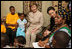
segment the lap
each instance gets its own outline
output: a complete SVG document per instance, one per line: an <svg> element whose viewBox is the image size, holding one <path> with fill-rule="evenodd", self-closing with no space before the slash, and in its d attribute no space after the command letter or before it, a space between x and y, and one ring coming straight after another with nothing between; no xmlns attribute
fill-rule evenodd
<svg viewBox="0 0 72 49"><path fill-rule="evenodd" d="M35 35L41 32L42 28L39 28L36 32L32 33L30 32L35 28L37 27L28 27L26 34L27 35Z"/></svg>

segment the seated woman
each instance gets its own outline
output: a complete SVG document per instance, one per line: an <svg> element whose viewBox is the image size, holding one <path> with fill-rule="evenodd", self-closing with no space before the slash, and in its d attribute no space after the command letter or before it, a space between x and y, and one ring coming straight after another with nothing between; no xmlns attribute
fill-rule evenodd
<svg viewBox="0 0 72 49"><path fill-rule="evenodd" d="M57 41L57 42L60 42L62 45L63 43L60 42L60 41L63 41L61 40L63 38L69 39L69 37L66 36L70 36L71 37L71 30L68 28L67 24L65 24L65 20L62 17L55 17L55 23L57 27L56 27L56 29L54 30L54 33L49 33L49 35L47 36L46 37L45 40L42 41L39 41L39 43L38 44L39 46L46 47L47 42L49 45L51 45L53 42L52 39L53 39L53 35L55 38L59 38L55 35L56 34L56 32L59 32L62 31L69 35L68 35L63 37L63 35L60 35L61 39L59 39L60 41ZM63 39L64 40L64 44L67 44L66 46L63 46L63 48L67 47L68 44L69 42L69 40L68 41L65 41L65 39ZM62 48L61 46L60 47L57 47L53 45L52 49L54 47L54 48ZM51 46L48 46L49 49ZM67 42L65 43L65 42ZM47 32L48 33L48 32ZM55 37L56 36L56 37ZM71 38L70 38L71 39ZM56 43L55 44L56 44Z"/></svg>

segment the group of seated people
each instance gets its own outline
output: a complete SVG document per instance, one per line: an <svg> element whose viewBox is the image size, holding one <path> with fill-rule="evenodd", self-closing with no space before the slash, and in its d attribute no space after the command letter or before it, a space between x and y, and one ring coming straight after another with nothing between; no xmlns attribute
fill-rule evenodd
<svg viewBox="0 0 72 49"><path fill-rule="evenodd" d="M26 35L26 33L28 33L29 30L26 32L26 30L27 25L26 25L28 21L25 19L25 15L22 13L18 13L20 14L15 13L15 9L14 6L10 6L10 12L12 12L8 14L6 18L6 28L4 25L2 20L1 23L1 48L25 48L25 45L28 39L27 39L29 34ZM47 28L43 34L43 39L38 41L38 45L41 47L48 48L71 48L71 30L67 24L65 23L65 19L60 16L56 13L54 8L53 7L49 7L47 10L47 13L52 17L52 21L51 19L53 25L54 25L55 28L49 29L51 30L48 29ZM37 5L32 5L31 8L33 8ZM35 9L31 9L33 10L34 13L35 11ZM34 32L35 31L31 32L34 33ZM36 31L39 29L35 30ZM34 36L33 38L35 39ZM41 18L40 20L42 20ZM33 26L29 26L31 27ZM32 28L28 28L30 29ZM32 48L34 48L33 46ZM15 21L12 21L13 20Z"/></svg>

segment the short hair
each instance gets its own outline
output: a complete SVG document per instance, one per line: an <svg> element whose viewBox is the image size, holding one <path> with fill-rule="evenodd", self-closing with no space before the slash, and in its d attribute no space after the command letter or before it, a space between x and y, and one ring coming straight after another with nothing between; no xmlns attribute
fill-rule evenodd
<svg viewBox="0 0 72 49"><path fill-rule="evenodd" d="M48 7L47 11L48 15L50 10L55 10L55 8L51 6L49 7Z"/></svg>
<svg viewBox="0 0 72 49"><path fill-rule="evenodd" d="M16 8L14 6L10 6L9 8L11 11L11 8Z"/></svg>
<svg viewBox="0 0 72 49"><path fill-rule="evenodd" d="M19 16L24 15L24 13L18 13Z"/></svg>
<svg viewBox="0 0 72 49"><path fill-rule="evenodd" d="M18 16L21 17L21 15L24 15L25 18L27 15L23 13L18 13Z"/></svg>
<svg viewBox="0 0 72 49"><path fill-rule="evenodd" d="M16 40L21 44L26 44L26 39L22 36L18 36L14 39L18 39Z"/></svg>
<svg viewBox="0 0 72 49"><path fill-rule="evenodd" d="M38 4L34 3L29 5L30 9L33 5L37 5L35 6L38 7Z"/></svg>
<svg viewBox="0 0 72 49"><path fill-rule="evenodd" d="M59 31L54 34L54 38L56 41L58 46L63 47L67 47L70 39L70 37L66 32L62 31Z"/></svg>

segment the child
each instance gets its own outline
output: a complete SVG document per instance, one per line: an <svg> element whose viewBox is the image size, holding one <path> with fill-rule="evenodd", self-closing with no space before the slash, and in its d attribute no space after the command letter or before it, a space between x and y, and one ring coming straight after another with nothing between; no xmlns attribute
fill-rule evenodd
<svg viewBox="0 0 72 49"><path fill-rule="evenodd" d="M6 19L6 27L7 31L6 29L7 34L9 37L10 44L13 45L14 39L16 36L16 32L15 28L17 20L19 19L18 15L15 11L15 7L14 6L10 6L9 9L10 13L7 14Z"/></svg>
<svg viewBox="0 0 72 49"><path fill-rule="evenodd" d="M6 33L6 28L3 24L3 21L1 19L1 31L2 33Z"/></svg>
<svg viewBox="0 0 72 49"><path fill-rule="evenodd" d="M22 36L17 36L14 41L14 47L19 48L23 48L24 46L25 43L26 45L26 41L24 37Z"/></svg>
<svg viewBox="0 0 72 49"><path fill-rule="evenodd" d="M19 13L19 18L21 18L17 20L17 24L18 28L16 26L17 29L16 36L21 36L25 37L26 27L27 20L24 18L24 14L23 13Z"/></svg>

